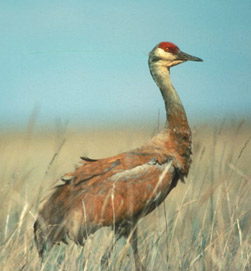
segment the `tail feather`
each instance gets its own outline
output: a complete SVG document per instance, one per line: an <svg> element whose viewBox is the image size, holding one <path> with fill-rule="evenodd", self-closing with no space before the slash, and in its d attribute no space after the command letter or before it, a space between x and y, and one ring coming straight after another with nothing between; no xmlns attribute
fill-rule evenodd
<svg viewBox="0 0 251 271"><path fill-rule="evenodd" d="M49 251L52 247L53 245L61 242L61 241L67 244L66 235L66 230L63 222L60 220L61 223L54 224L50 223L46 220L40 214L34 224L34 237L39 256L43 258L45 251Z"/></svg>
<svg viewBox="0 0 251 271"><path fill-rule="evenodd" d="M38 217L38 218L34 224L34 236L35 242L39 256L42 258L43 258L45 250L48 243L47 236L47 232L44 226L43 225L44 223L41 218L43 217Z"/></svg>
<svg viewBox="0 0 251 271"><path fill-rule="evenodd" d="M45 251L50 250L53 245L62 241L66 243L66 234L67 230L66 229L64 215L65 217L65 210L62 205L59 204L59 202L55 201L54 193L52 196L39 212L38 217L34 225L34 236L35 242L39 256L43 258Z"/></svg>

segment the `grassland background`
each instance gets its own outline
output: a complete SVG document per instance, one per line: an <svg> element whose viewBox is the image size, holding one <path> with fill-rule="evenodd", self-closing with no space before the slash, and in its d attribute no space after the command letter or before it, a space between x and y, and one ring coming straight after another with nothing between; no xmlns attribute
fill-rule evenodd
<svg viewBox="0 0 251 271"><path fill-rule="evenodd" d="M251 125L245 121L232 122L228 121L215 125L201 125L193 128L193 163L186 184L179 183L167 198L163 204L152 213L140 221L139 228L139 243L140 255L147 270L251 270L250 261L250 210L251 176ZM36 218L39 201L50 192L55 183L63 173L72 170L79 160L79 156L86 155L96 159L113 155L139 146L152 137L157 130L151 127L147 130L137 129L90 129L85 131L67 130L59 126L48 132L42 132L34 129L32 124L23 132L0 132L0 139L0 261L0 270L100 270L100 257L113 241L113 235L109 228L99 230L95 235L88 239L84 248L73 244L56 246L42 266L34 246L33 235L33 224ZM123 239L117 243L111 258L108 270L135 270L131 248Z"/></svg>

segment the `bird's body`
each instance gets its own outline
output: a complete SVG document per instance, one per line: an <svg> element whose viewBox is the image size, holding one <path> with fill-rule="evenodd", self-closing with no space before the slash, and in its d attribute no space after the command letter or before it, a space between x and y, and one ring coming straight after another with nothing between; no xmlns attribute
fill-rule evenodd
<svg viewBox="0 0 251 271"><path fill-rule="evenodd" d="M113 226L117 239L123 236L129 238L134 251L136 270L143 270L137 247L137 224L138 220L156 208L176 185L178 181L187 176L191 161L191 134L184 109L176 92L171 83L169 68L187 60L201 61L200 59L184 54L172 43L164 42L154 48L149 57L149 66L153 78L159 87L165 102L167 117L167 122L163 131L158 134L140 148L111 157L98 160L83 158L82 165L73 172L66 174L63 179L64 183L56 188L41 210L34 226L36 244L41 257L47 244L51 245L64 241L68 238L72 239L75 243L83 245L86 238L100 228L106 226ZM186 59L170 59L173 54L181 52ZM107 261L110 251L102 259L103 264Z"/></svg>

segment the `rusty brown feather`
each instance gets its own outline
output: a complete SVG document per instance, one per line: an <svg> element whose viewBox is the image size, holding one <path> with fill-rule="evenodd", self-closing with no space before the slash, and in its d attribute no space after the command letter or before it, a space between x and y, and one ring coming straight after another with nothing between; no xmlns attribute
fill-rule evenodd
<svg viewBox="0 0 251 271"><path fill-rule="evenodd" d="M149 56L149 66L153 78L159 87L165 102L167 117L167 122L163 131L158 134L140 148L111 157L98 160L82 157L82 165L73 172L68 173L62 178L63 183L55 188L52 194L39 211L38 217L34 225L35 240L39 255L43 256L46 246L49 250L53 245L62 241L66 243L68 238L83 246L88 235L105 226L113 226L117 240L122 237L128 237L133 249L136 270L144 270L139 256L137 244L137 221L149 213L162 203L171 190L176 186L178 181L187 176L191 161L191 133L184 109L176 92L171 83L169 76L170 67L188 60L201 61L201 59L182 53L179 49L175 50L172 43L165 42L157 45L151 52ZM103 266L107 264L111 250L108 250L101 260Z"/></svg>

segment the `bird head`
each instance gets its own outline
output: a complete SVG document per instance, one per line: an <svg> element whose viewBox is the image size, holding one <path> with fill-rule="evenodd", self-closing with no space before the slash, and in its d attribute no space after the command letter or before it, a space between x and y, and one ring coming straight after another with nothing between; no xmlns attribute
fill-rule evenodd
<svg viewBox="0 0 251 271"><path fill-rule="evenodd" d="M192 56L183 52L174 44L170 42L161 42L150 52L149 57L149 61L154 63L158 65L164 66L168 68L179 64L190 60L191 61L204 61L198 57Z"/></svg>

